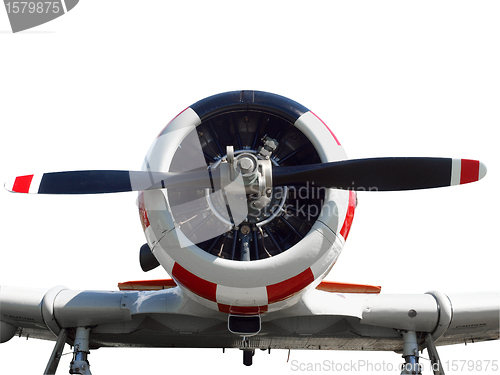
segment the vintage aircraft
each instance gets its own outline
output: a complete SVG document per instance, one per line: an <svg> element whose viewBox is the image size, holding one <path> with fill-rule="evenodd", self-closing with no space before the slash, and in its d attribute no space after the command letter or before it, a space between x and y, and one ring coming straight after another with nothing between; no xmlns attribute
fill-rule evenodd
<svg viewBox="0 0 500 375"><path fill-rule="evenodd" d="M92 348L121 346L140 347L237 348L243 351L243 363L250 366L255 349L327 349L397 351L406 359L401 374L419 373L419 350L427 348L436 374L443 373L436 346L499 339L500 294L496 292L467 294L445 294L435 291L420 295L383 295L377 286L330 282L323 280L337 260L348 236L357 204L356 191L392 191L434 188L475 182L486 175L486 167L476 160L435 158L378 158L349 160L337 138L321 119L301 104L278 95L255 91L239 91L219 94L202 100L185 109L162 130L148 152L141 171L74 171L19 176L6 183L7 190L19 193L48 194L94 194L137 191L140 218L147 241L140 249L140 265L146 272L161 265L173 279L126 282L119 284L120 291L72 291L60 286L48 290L2 287L0 292L1 314L1 343L16 335L57 341L44 373L51 374L56 371L65 343L73 346L72 374L90 374L88 355Z"/></svg>

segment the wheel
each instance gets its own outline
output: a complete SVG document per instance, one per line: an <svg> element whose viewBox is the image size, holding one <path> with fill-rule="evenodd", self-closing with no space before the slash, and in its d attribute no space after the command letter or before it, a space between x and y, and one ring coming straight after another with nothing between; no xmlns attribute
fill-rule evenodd
<svg viewBox="0 0 500 375"><path fill-rule="evenodd" d="M251 366L253 362L253 358L255 351L256 350L243 350L243 364L246 366Z"/></svg>

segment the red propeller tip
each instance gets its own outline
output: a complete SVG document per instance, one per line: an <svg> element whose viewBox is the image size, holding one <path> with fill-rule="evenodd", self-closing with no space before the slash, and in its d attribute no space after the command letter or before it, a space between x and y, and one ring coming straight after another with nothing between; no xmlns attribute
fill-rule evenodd
<svg viewBox="0 0 500 375"><path fill-rule="evenodd" d="M18 176L5 183L4 186L8 191L18 193L38 193L39 179L36 175L32 174L30 175Z"/></svg>
<svg viewBox="0 0 500 375"><path fill-rule="evenodd" d="M451 181L450 185L454 185L465 184L478 181L484 177L487 173L487 169L485 165L481 162L476 160L462 159L453 159L452 164L452 170Z"/></svg>

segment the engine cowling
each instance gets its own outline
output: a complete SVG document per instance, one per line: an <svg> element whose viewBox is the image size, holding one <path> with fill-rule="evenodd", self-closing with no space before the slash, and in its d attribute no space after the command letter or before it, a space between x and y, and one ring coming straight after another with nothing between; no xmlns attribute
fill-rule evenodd
<svg viewBox="0 0 500 375"><path fill-rule="evenodd" d="M264 202L248 191L244 195L246 201L229 202L225 194L218 194L217 188L145 190L139 194L139 208L142 225L151 250L160 263L184 291L201 303L219 311L237 314L256 314L280 309L296 302L302 292L319 284L338 258L352 223L357 196L351 191L321 188L310 184L302 187L274 187ZM219 94L202 100L185 109L165 127L151 146L144 163L143 171L182 172L211 166L213 170L234 159L239 160L243 176L244 161L268 158L274 167L311 164L347 159L344 150L331 130L312 112L298 103L278 95L256 91L237 91Z"/></svg>

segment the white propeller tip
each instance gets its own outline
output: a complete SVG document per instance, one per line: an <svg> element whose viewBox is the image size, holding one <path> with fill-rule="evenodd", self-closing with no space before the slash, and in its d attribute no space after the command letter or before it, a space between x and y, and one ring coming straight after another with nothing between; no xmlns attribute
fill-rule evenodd
<svg viewBox="0 0 500 375"><path fill-rule="evenodd" d="M16 192L12 189L14 189L14 186L16 178L10 178L4 183L4 187L7 191L12 192Z"/></svg>
<svg viewBox="0 0 500 375"><path fill-rule="evenodd" d="M480 163L479 170L479 174L478 178L479 180L483 178L487 173L487 168L485 164L481 162Z"/></svg>

